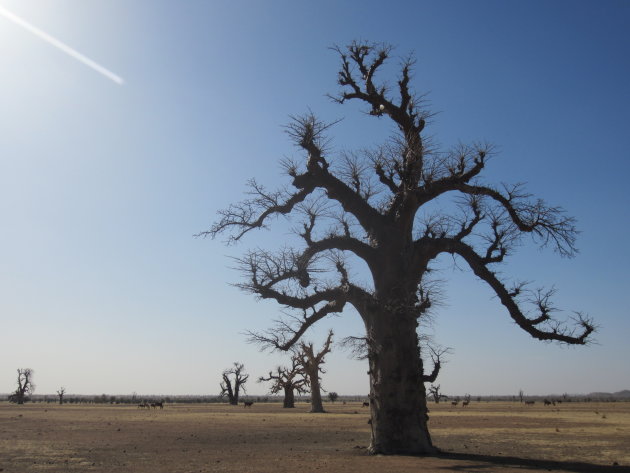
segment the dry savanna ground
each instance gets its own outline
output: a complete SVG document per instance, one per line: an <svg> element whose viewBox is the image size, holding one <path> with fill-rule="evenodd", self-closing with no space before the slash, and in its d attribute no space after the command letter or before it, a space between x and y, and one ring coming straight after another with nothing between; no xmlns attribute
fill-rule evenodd
<svg viewBox="0 0 630 473"><path fill-rule="evenodd" d="M368 409L357 403L340 404L326 404L327 414L308 414L308 405L301 403L294 409L283 409L280 404L255 404L250 408L217 404L167 404L163 410L148 410L122 405L74 405L28 404L21 406L0 403L0 472L6 473L53 472L133 472L147 473L240 472L264 472L285 473L327 471L371 473L382 472L528 472L532 471L613 472L630 472L630 403L564 403L555 407L542 405L526 406L519 403L473 402L468 407L431 404L431 430L434 442L444 453L431 457L391 456L369 456L365 453L369 440Z"/></svg>

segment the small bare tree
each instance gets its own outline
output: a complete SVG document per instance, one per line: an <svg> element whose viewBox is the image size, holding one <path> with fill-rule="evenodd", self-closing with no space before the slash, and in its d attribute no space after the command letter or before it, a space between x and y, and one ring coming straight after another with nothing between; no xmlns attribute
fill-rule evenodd
<svg viewBox="0 0 630 473"><path fill-rule="evenodd" d="M18 376L17 377L17 388L15 392L12 397L13 400L19 404L23 404L26 400L28 395L33 393L35 389L35 386L32 379L33 379L34 370L30 368L23 368L21 369L17 369Z"/></svg>
<svg viewBox="0 0 630 473"><path fill-rule="evenodd" d="M324 363L325 355L331 351L333 332L331 329L323 346L323 348L316 354L312 343L300 342L298 355L298 359L307 378L311 393L311 412L316 413L320 413L325 412L322 403L320 379L320 374L325 372L322 367Z"/></svg>
<svg viewBox="0 0 630 473"><path fill-rule="evenodd" d="M62 386L57 392L57 394L59 398L59 404L63 404L63 398L66 391L65 387Z"/></svg>
<svg viewBox="0 0 630 473"><path fill-rule="evenodd" d="M241 388L245 394L245 384L250 376L245 373L243 363L234 362L234 367L224 370L222 374L222 382L220 383L221 391L220 396L223 397L227 396L228 400L231 405L238 405L239 396Z"/></svg>
<svg viewBox="0 0 630 473"><path fill-rule="evenodd" d="M448 396L445 395L440 393L440 385L431 385L429 388L429 395L433 397L433 399L436 404L440 402L440 400L444 399L448 399Z"/></svg>
<svg viewBox="0 0 630 473"><path fill-rule="evenodd" d="M283 408L294 408L295 398L295 391L301 394L307 391L308 380L306 379L299 360L297 354L292 354L290 367L277 367L275 372L270 371L267 377L261 376L257 382L266 382L271 381L272 383L270 390L271 394L276 394L282 391L284 392Z"/></svg>
<svg viewBox="0 0 630 473"><path fill-rule="evenodd" d="M518 395L520 402L523 403L524 399L524 391L521 389L520 388Z"/></svg>

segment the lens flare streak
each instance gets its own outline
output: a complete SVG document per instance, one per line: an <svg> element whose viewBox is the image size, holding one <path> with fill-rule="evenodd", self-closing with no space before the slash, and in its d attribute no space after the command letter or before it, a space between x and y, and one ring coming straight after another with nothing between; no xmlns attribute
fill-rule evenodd
<svg viewBox="0 0 630 473"><path fill-rule="evenodd" d="M51 45L55 47L106 77L119 85L123 85L124 81L121 77L110 71L96 62L85 56L69 46L19 17L11 12L0 6L0 14L11 21L37 36Z"/></svg>

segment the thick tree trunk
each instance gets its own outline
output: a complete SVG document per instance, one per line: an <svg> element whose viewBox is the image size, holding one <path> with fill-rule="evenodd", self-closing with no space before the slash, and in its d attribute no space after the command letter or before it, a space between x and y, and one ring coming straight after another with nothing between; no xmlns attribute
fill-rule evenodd
<svg viewBox="0 0 630 473"><path fill-rule="evenodd" d="M294 392L293 388L289 386L285 386L284 389L284 399L283 408L294 408Z"/></svg>
<svg viewBox="0 0 630 473"><path fill-rule="evenodd" d="M370 380L370 397L372 438L369 450L370 454L429 454L437 451L432 444L427 425L428 417L426 393L422 377L422 361L420 357L415 317L396 314L386 317L382 313L370 318L368 329Z"/></svg>
<svg viewBox="0 0 630 473"><path fill-rule="evenodd" d="M311 413L321 413L325 412L323 406L321 394L321 390L319 380L319 370L317 366L314 372L307 373L309 377L310 382L311 394Z"/></svg>
<svg viewBox="0 0 630 473"><path fill-rule="evenodd" d="M239 395L239 391L240 387L237 380L235 383L234 393L230 398L230 404L233 405L238 405Z"/></svg>

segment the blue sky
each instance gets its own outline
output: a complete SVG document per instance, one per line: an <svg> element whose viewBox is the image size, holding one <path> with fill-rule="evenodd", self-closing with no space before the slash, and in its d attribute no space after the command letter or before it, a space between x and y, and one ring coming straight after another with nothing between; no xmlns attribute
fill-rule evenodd
<svg viewBox="0 0 630 473"><path fill-rule="evenodd" d="M330 131L335 151L372 145L387 136L386 123L358 113L356 105L333 105L324 95L336 91L337 56L327 48L359 39L392 43L401 57L414 51L417 61L413 84L437 113L427 130L443 146L486 139L500 150L485 173L486 182L526 182L531 193L564 208L578 220L580 254L570 261L527 244L501 269L507 275L558 287L557 306L587 312L601 325L595 346L570 348L536 342L514 325L493 295L464 268L441 259L447 284L447 304L437 313L433 328L437 341L454 349L438 383L450 394L532 393L610 391L630 388L630 322L625 296L630 289L628 235L630 120L630 5L624 1L589 2L421 1L416 2L248 1L0 0L0 5L125 79L121 86L0 15L0 207L0 393L14 390L17 367L34 368L38 393L52 393L62 385L71 393L126 393L217 394L220 372L234 361L243 362L254 379L284 360L246 344L242 331L267 328L279 312L274 303L258 301L229 285L240 280L229 260L253 246L273 244L286 236L283 225L251 236L238 246L227 247L220 241L192 237L212 223L218 210L242 198L247 178L254 177L271 188L284 184L277 163L283 156L300 156L281 129L291 115L311 110L326 121L345 119ZM323 387L344 394L368 393L367 366L339 350L329 356ZM340 337L362 333L359 316L350 312L323 322L308 337L319 344L330 327ZM249 392L266 393L266 386L250 382Z"/></svg>

